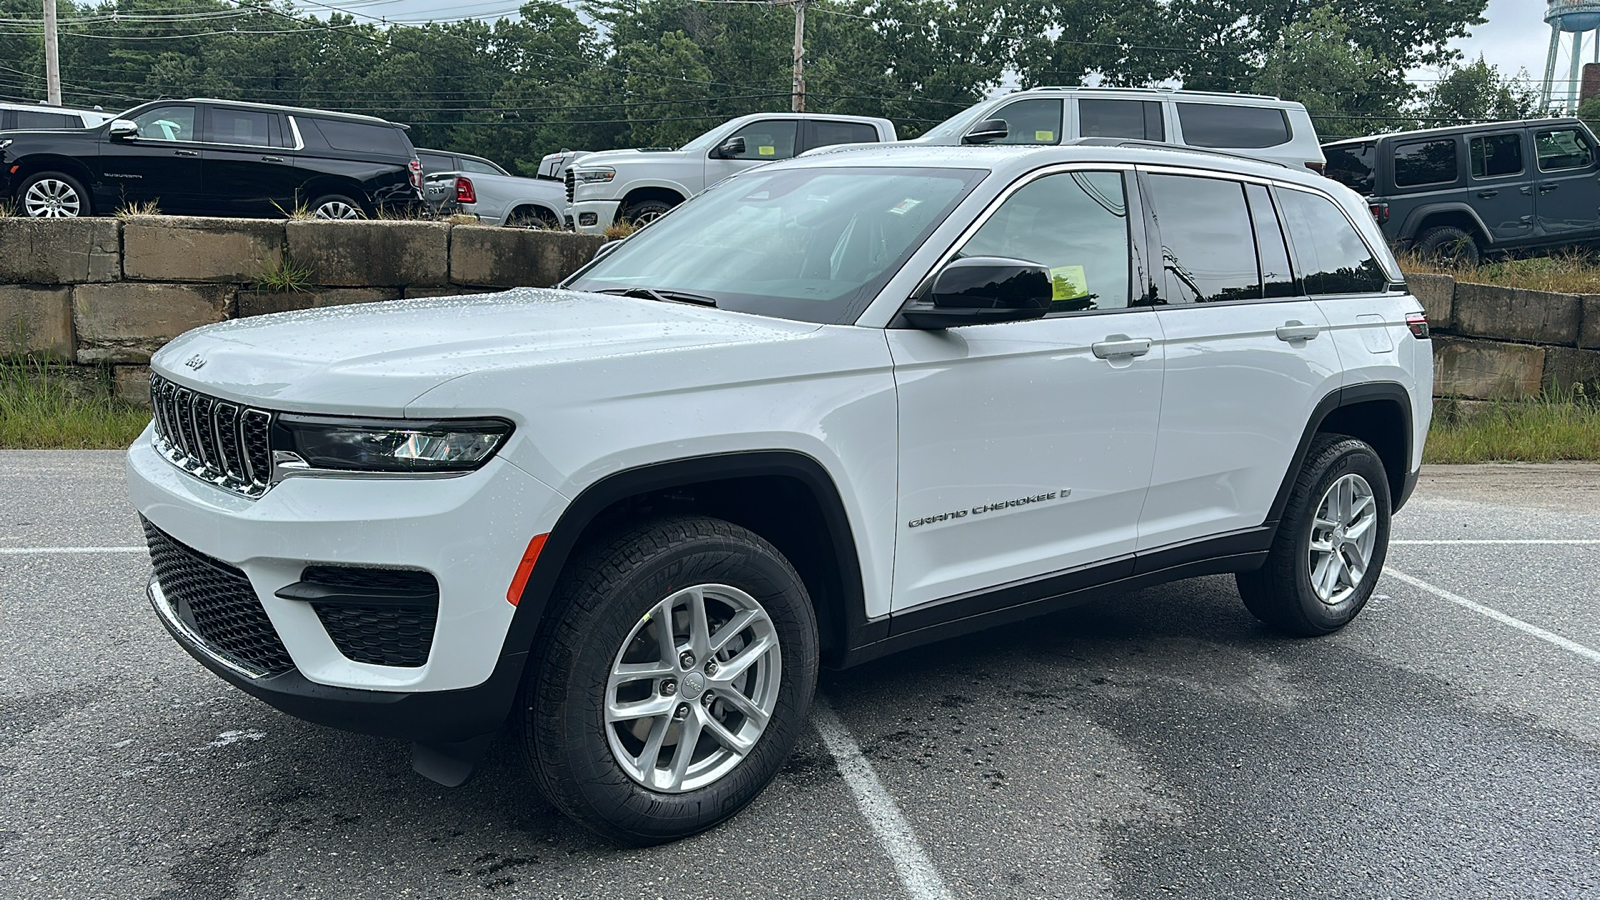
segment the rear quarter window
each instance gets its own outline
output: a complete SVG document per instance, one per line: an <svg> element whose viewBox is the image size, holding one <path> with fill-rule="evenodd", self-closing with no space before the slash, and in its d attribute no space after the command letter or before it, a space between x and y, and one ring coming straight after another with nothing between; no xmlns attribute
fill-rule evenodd
<svg viewBox="0 0 1600 900"><path fill-rule="evenodd" d="M1177 110L1185 144L1198 147L1256 149L1276 146L1290 142L1291 132L1286 112L1282 109L1205 103L1177 103Z"/></svg>
<svg viewBox="0 0 1600 900"><path fill-rule="evenodd" d="M1295 251L1296 259L1306 292L1311 296L1383 292L1387 288L1388 277L1380 263L1345 214L1328 197L1281 187L1277 193Z"/></svg>
<svg viewBox="0 0 1600 900"><path fill-rule="evenodd" d="M15 112L16 122L15 127L21 129L57 129L82 127L82 121L80 117L69 114L20 110Z"/></svg>
<svg viewBox="0 0 1600 900"><path fill-rule="evenodd" d="M410 141L397 127L359 122L328 119L310 119L329 146L334 149L349 152L372 153L410 158L414 152Z"/></svg>
<svg viewBox="0 0 1600 900"><path fill-rule="evenodd" d="M1430 185L1450 184L1458 180L1459 172L1457 142L1453 139L1422 141L1395 145L1394 153L1395 183L1397 187L1416 187Z"/></svg>
<svg viewBox="0 0 1600 900"><path fill-rule="evenodd" d="M1356 144L1330 145L1324 148L1326 159L1324 174L1361 194L1372 195L1376 190L1376 141Z"/></svg>

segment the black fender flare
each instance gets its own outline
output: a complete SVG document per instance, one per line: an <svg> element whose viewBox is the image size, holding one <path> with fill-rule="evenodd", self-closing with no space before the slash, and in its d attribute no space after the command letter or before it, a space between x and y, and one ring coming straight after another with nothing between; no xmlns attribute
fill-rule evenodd
<svg viewBox="0 0 1600 900"><path fill-rule="evenodd" d="M1375 401L1388 401L1398 407L1403 427L1401 439L1403 470L1408 470L1412 452L1413 418L1410 392L1398 382L1373 382L1342 387L1326 395L1313 409L1273 503L1263 524L1275 531L1312 442L1324 422L1339 408ZM1391 512L1398 512L1409 497L1410 486L1414 484L1409 471L1388 472L1391 494Z"/></svg>
<svg viewBox="0 0 1600 900"><path fill-rule="evenodd" d="M1495 243L1493 234L1483 221L1480 215L1469 205L1463 202L1440 202L1417 207L1408 214L1400 231L1400 240L1409 243L1415 240L1422 223L1427 217L1440 213L1461 213L1471 218L1480 232L1485 243L1491 245Z"/></svg>

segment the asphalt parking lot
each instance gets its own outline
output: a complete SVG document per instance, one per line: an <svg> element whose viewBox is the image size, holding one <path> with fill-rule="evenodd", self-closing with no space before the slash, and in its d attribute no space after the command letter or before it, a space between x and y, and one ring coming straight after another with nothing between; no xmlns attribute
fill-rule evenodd
<svg viewBox="0 0 1600 900"><path fill-rule="evenodd" d="M1367 611L1341 634L1310 641L1270 635L1243 610L1229 577L1188 580L824 676L816 725L771 788L733 822L682 843L620 851L566 822L539 798L508 735L466 787L446 790L411 773L406 744L331 731L290 719L226 686L179 650L156 621L142 594L148 567L115 452L0 452L0 896L8 898L200 898L525 896L542 898L927 897L1597 897L1600 882L1600 465L1432 468L1396 524L1388 571Z"/></svg>

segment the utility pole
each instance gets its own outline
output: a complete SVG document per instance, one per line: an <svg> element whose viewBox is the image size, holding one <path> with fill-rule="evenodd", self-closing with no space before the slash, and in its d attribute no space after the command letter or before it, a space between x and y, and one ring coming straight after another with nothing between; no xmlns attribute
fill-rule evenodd
<svg viewBox="0 0 1600 900"><path fill-rule="evenodd" d="M795 26L793 50L793 75L792 112L805 112L804 51L804 29L806 0L791 0L795 10Z"/></svg>
<svg viewBox="0 0 1600 900"><path fill-rule="evenodd" d="M44 0L43 8L44 24L44 43L47 85L47 100L50 105L60 106L62 102L59 63L56 6L56 0Z"/></svg>

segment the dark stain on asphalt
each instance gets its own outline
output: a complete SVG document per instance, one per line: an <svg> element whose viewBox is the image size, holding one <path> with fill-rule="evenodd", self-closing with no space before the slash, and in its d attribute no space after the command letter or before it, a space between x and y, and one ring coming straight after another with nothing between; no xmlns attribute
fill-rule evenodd
<svg viewBox="0 0 1600 900"><path fill-rule="evenodd" d="M42 691L27 697L7 697L0 706L0 752L11 749L33 731L48 726L76 710L105 698L112 684L103 681L94 684L50 691Z"/></svg>

